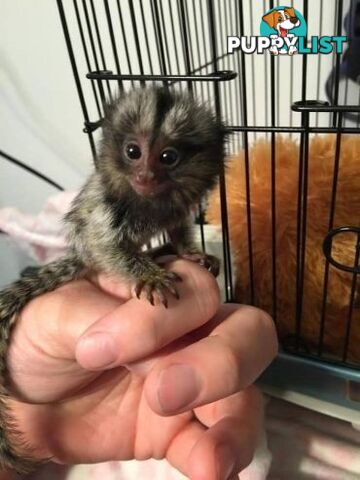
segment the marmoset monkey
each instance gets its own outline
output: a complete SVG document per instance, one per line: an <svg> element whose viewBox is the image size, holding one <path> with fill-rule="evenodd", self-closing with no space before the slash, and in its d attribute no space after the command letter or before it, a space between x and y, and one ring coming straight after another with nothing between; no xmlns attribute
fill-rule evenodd
<svg viewBox="0 0 360 480"><path fill-rule="evenodd" d="M61 285L94 271L118 275L134 283L134 293L139 297L142 292L152 304L160 302L167 307L167 294L178 295L175 284L180 278L176 273L167 271L155 262L151 255L140 249L154 236L166 231L174 248L179 255L201 263L214 271L218 269L218 259L201 254L193 245L190 233L189 215L207 191L214 187L224 162L225 128L208 107L197 102L191 95L160 88L143 88L124 93L107 107L103 127L103 136L96 170L90 177L74 201L71 209L65 218L68 242L68 253L63 257L18 280L0 293L0 371L2 386L5 382L6 366L6 354L11 327L23 307L32 299ZM27 471L32 465L31 460L19 459L7 439L6 432L7 421L4 409L0 407L0 460L4 466L9 466L20 471ZM7 394L3 386L2 393Z"/></svg>

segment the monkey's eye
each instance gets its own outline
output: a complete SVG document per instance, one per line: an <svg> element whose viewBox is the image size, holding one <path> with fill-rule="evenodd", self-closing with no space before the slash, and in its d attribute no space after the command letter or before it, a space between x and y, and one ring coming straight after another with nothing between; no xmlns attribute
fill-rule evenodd
<svg viewBox="0 0 360 480"><path fill-rule="evenodd" d="M126 155L128 159L133 160L139 159L141 156L141 150L138 144L132 142L127 144L126 144L124 149L125 155Z"/></svg>
<svg viewBox="0 0 360 480"><path fill-rule="evenodd" d="M170 147L163 150L160 155L160 162L164 165L169 167L173 167L179 162L180 158L180 156L178 152L175 148Z"/></svg>

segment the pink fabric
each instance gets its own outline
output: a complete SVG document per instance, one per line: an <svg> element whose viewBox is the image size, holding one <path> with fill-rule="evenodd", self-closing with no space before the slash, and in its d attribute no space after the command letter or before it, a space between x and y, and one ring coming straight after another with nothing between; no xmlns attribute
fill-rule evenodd
<svg viewBox="0 0 360 480"><path fill-rule="evenodd" d="M32 257L40 263L46 263L53 260L61 255L67 247L63 233L62 219L64 214L69 210L70 205L77 192L64 192L49 198L41 212L37 215L30 215L22 212L15 208L9 207L0 209L0 229L6 233L22 248Z"/></svg>
<svg viewBox="0 0 360 480"><path fill-rule="evenodd" d="M264 436L252 464L240 476L240 480L360 480L360 433L349 424L273 398L267 405ZM62 234L62 219L76 193L66 192L50 198L43 210L38 216L26 215L13 208L0 209L0 229L4 231L41 263L47 262L59 256L65 249L65 240ZM65 472L63 467L48 466L30 479L54 478L65 480L178 480L186 478L170 467L166 461L151 461L142 462L133 461L125 462L111 462L103 464L73 467Z"/></svg>
<svg viewBox="0 0 360 480"><path fill-rule="evenodd" d="M290 479L339 480L360 480L360 433L348 423L286 402L273 399L267 407L265 427L267 434L269 448L273 457L271 469L268 478L274 480Z"/></svg>

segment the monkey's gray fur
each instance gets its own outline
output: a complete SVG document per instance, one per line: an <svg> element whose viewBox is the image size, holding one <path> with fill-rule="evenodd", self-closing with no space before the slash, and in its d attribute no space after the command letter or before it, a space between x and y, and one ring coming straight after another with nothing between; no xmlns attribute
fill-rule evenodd
<svg viewBox="0 0 360 480"><path fill-rule="evenodd" d="M198 261L217 270L216 259L207 257L196 251L191 240L189 218L192 208L198 204L205 193L215 185L224 163L225 127L215 117L208 107L199 103L189 95L158 88L137 89L124 94L107 107L103 127L103 137L96 170L90 177L74 201L71 209L65 218L68 242L68 252L66 256L41 268L15 282L0 293L0 373L3 386L6 379L6 355L11 328L23 308L30 300L77 278L83 277L93 270L118 275L134 283L137 297L143 292L153 305L156 297L167 307L166 291L178 296L175 282L180 280L177 274L167 271L154 262L153 258L141 249L154 235L167 231L172 243L179 255ZM0 460L3 466L13 468L21 472L28 471L32 464L31 460L18 457L7 438L7 420L3 401L3 409L0 405Z"/></svg>

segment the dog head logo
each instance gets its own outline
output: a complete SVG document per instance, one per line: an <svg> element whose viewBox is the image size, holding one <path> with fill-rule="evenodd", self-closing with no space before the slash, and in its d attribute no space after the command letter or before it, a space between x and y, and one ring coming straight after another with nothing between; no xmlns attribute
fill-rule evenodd
<svg viewBox="0 0 360 480"><path fill-rule="evenodd" d="M283 9L273 10L266 14L262 18L269 26L277 31L279 36L284 37L288 35L289 31L296 27L300 26L300 21L295 12L294 8L284 7Z"/></svg>
<svg viewBox="0 0 360 480"><path fill-rule="evenodd" d="M270 37L272 47L268 50L274 55L285 54L292 55L297 52L297 37L302 36L306 37L306 23L300 12L291 7L280 6L273 9L263 15L260 29L261 35Z"/></svg>

